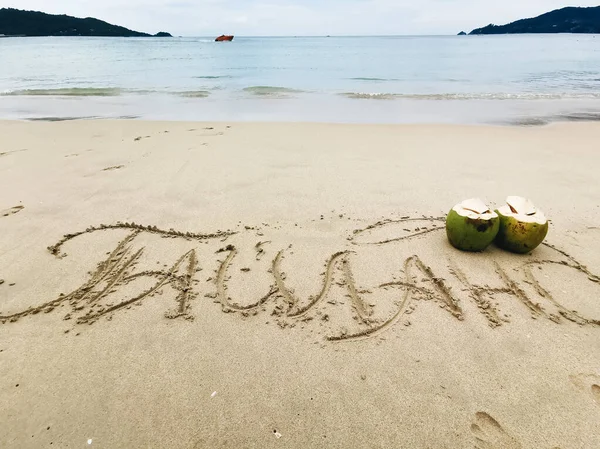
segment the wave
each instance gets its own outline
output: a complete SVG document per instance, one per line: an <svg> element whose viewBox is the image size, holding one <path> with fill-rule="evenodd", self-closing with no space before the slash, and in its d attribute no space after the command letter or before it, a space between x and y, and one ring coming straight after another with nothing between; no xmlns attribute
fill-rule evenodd
<svg viewBox="0 0 600 449"><path fill-rule="evenodd" d="M272 86L253 86L242 89L243 91L257 96L276 97L287 97L291 96L295 94L303 93L305 91L295 89L282 87Z"/></svg>
<svg viewBox="0 0 600 449"><path fill-rule="evenodd" d="M118 96L122 94L123 90L118 88L58 88L54 89L28 89L9 91L0 93L3 96L58 96L81 97L101 97Z"/></svg>
<svg viewBox="0 0 600 449"><path fill-rule="evenodd" d="M393 100L397 98L400 98L398 94L386 93L360 93L348 92L340 94L341 95L351 99L363 99L386 100Z"/></svg>
<svg viewBox="0 0 600 449"><path fill-rule="evenodd" d="M190 98L204 98L209 96L210 92L205 90L176 92L164 90L150 90L114 88L92 88L88 87L84 88L65 88L43 89L25 89L0 92L0 96L47 96L80 97L111 97L120 96L125 94L138 95L151 95L162 94L173 95Z"/></svg>
<svg viewBox="0 0 600 449"><path fill-rule="evenodd" d="M205 98L209 96L211 92L203 90L199 90L201 91L193 91L173 92L172 94L182 97L189 98Z"/></svg>
<svg viewBox="0 0 600 449"><path fill-rule="evenodd" d="M374 93L346 92L339 95L352 99L394 100L399 99L426 100L434 100L438 101L451 100L455 101L478 100L551 100L574 99L600 99L600 93L595 92L575 93L521 93L517 94L507 93L476 93L470 94L456 93L434 94L409 94L387 93Z"/></svg>
<svg viewBox="0 0 600 449"><path fill-rule="evenodd" d="M48 116L46 117L34 117L28 118L25 120L36 122L38 121L43 122L60 122L64 121L87 120L93 120L102 119L98 116Z"/></svg>
<svg viewBox="0 0 600 449"><path fill-rule="evenodd" d="M593 122L600 121L600 113L592 112L583 112L579 113L565 113L555 116L556 120L568 121L575 122Z"/></svg>
<svg viewBox="0 0 600 449"><path fill-rule="evenodd" d="M545 93L439 93L431 94L380 92L347 92L337 93L337 95L354 100L389 100L460 101L478 100L483 101L494 101L571 100L600 100L600 91L586 90L584 91ZM46 89L32 89L10 90L0 92L0 96L59 97L115 97L125 95L167 95L188 98L208 98L215 89L203 85L204 89L181 91L176 91L169 89L152 90L106 87L69 87ZM276 86L253 86L242 89L245 93L255 97L268 98L292 98L307 91L291 88ZM322 94L328 95L332 92L323 91Z"/></svg>
<svg viewBox="0 0 600 449"><path fill-rule="evenodd" d="M232 77L228 75L214 76L210 76L206 75L208 76L195 76L192 78L197 79L204 79L209 80L224 79L230 78Z"/></svg>
<svg viewBox="0 0 600 449"><path fill-rule="evenodd" d="M395 81L399 81L396 79L379 78L375 77L352 77L354 78L349 78L349 80L360 81L371 81L376 82Z"/></svg>
<svg viewBox="0 0 600 449"><path fill-rule="evenodd" d="M574 112L572 113L565 113L553 115L535 117L522 117L507 122L511 125L534 127L532 126L543 126L555 122L596 122L600 121L600 112Z"/></svg>

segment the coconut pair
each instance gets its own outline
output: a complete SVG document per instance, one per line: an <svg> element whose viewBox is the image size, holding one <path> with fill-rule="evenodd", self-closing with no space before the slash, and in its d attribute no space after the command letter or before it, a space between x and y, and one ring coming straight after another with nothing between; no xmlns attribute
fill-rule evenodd
<svg viewBox="0 0 600 449"><path fill-rule="evenodd" d="M544 241L548 231L548 222L543 213L534 206L532 202L524 198L516 196L511 196L506 199L506 204L493 212L481 199L472 199L466 200L457 205L449 212L446 222L446 228L448 239L453 246L460 250L477 252L485 250L494 240L499 247L514 253L525 254L532 251Z"/></svg>

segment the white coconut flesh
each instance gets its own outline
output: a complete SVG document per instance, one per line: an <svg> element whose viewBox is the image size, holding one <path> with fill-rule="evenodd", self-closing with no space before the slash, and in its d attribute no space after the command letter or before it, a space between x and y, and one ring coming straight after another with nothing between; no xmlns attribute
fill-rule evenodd
<svg viewBox="0 0 600 449"><path fill-rule="evenodd" d="M494 212L480 199L471 199L461 202L452 209L456 212L461 216L466 217L473 219L490 220L498 217L498 215Z"/></svg>
<svg viewBox="0 0 600 449"><path fill-rule="evenodd" d="M540 225L546 224L547 220L543 212L537 209L531 201L525 198L516 196L511 196L506 199L506 205L499 208L499 212L504 216L515 218L518 221L524 223L536 223Z"/></svg>

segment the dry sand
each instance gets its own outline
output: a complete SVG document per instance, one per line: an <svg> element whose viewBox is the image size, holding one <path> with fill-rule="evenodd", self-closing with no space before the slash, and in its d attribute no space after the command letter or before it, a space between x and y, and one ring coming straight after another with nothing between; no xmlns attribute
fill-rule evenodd
<svg viewBox="0 0 600 449"><path fill-rule="evenodd" d="M600 125L574 124L535 128L439 126L366 126L299 124L221 124L86 121L51 123L0 122L0 317L0 448L312 448L600 448L600 152ZM553 220L546 244L527 257L509 254L492 247L482 254L463 254L448 246L443 229L443 215L458 201L475 195L499 205L508 194L528 196Z"/></svg>

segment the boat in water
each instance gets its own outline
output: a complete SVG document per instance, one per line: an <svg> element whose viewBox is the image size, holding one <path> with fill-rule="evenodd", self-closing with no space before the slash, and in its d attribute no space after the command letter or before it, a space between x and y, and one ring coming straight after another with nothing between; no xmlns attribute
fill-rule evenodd
<svg viewBox="0 0 600 449"><path fill-rule="evenodd" d="M233 35L221 35L214 40L217 42L229 41L233 41L234 37Z"/></svg>

